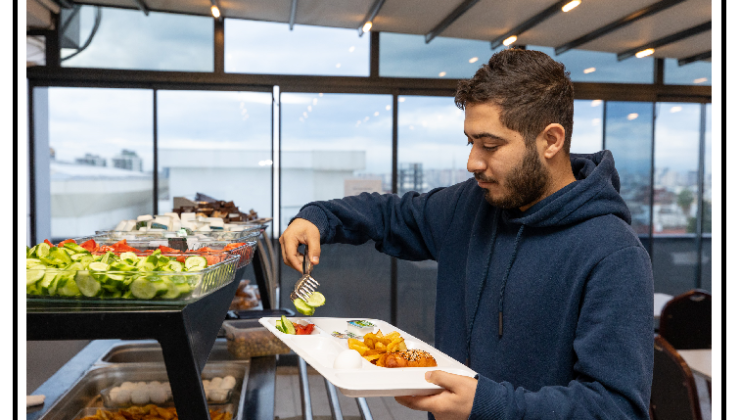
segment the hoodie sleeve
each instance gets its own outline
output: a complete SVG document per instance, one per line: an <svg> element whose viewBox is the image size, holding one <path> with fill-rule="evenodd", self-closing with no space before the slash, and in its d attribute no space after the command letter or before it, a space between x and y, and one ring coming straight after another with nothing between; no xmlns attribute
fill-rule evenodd
<svg viewBox="0 0 740 420"><path fill-rule="evenodd" d="M622 249L601 260L594 269L587 283L573 347L577 359L574 365L574 379L566 386L547 386L535 391L514 387L508 382L499 383L484 377L479 378L470 420L495 419L632 419L647 420L653 367L653 282L650 260L644 248L636 246Z"/></svg>
<svg viewBox="0 0 740 420"><path fill-rule="evenodd" d="M373 239L378 250L392 256L412 260L436 259L440 239L449 226L458 200L464 188L465 182L451 187L435 189L425 194L410 192L401 197L391 194L363 193L359 195L328 201L312 202L302 208L296 217L306 219L318 227L321 235L321 243L338 243L358 245Z"/></svg>

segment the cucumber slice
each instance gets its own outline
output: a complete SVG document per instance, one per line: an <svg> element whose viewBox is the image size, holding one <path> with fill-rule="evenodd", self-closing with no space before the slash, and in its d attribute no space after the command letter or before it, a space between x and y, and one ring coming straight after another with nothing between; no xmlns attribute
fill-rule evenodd
<svg viewBox="0 0 740 420"><path fill-rule="evenodd" d="M175 286L179 291L180 296L183 296L190 293L193 289L188 283L176 283Z"/></svg>
<svg viewBox="0 0 740 420"><path fill-rule="evenodd" d="M76 261L83 265L83 269L87 269L90 263L94 262L94 258L92 255L86 254ZM81 254L76 254L79 255L83 255Z"/></svg>
<svg viewBox="0 0 740 420"><path fill-rule="evenodd" d="M38 283L39 288L40 288L42 294L48 294L48 292L49 288L56 278L57 274L57 272L46 272L43 278Z"/></svg>
<svg viewBox="0 0 740 420"><path fill-rule="evenodd" d="M87 253L79 253L75 254L70 257L73 261L77 262L81 260L86 257L91 257L91 255L88 251Z"/></svg>
<svg viewBox="0 0 740 420"><path fill-rule="evenodd" d="M43 267L43 269L45 269L45 265L44 264L40 259L28 258L26 262L26 266L28 270L29 269L35 266Z"/></svg>
<svg viewBox="0 0 740 420"><path fill-rule="evenodd" d="M315 310L315 308L308 305L302 299L298 298L293 301L295 307L298 312L304 315L310 316L314 314Z"/></svg>
<svg viewBox="0 0 740 420"><path fill-rule="evenodd" d="M31 283L33 284L27 285L27 295L41 295L41 291L39 287L36 283Z"/></svg>
<svg viewBox="0 0 740 420"><path fill-rule="evenodd" d="M93 262L88 265L88 269L92 271L107 271L111 268L110 267L107 263L101 262Z"/></svg>
<svg viewBox="0 0 740 420"><path fill-rule="evenodd" d="M42 288L42 292L43 291L50 296L54 296L56 295L56 291L58 287L59 279L60 279L58 276L52 280L49 285L44 291Z"/></svg>
<svg viewBox="0 0 740 420"><path fill-rule="evenodd" d="M177 261L171 261L168 266L172 271L180 272L183 271L183 264Z"/></svg>
<svg viewBox="0 0 740 420"><path fill-rule="evenodd" d="M319 307L324 305L326 300L325 299L324 295L319 292L313 292L308 298L306 302L307 305L314 308Z"/></svg>
<svg viewBox="0 0 740 420"><path fill-rule="evenodd" d="M283 325L283 329L286 334L288 334L295 335L296 333L295 327L293 326L292 322L288 320L286 316L282 315L284 316L281 316L281 320Z"/></svg>
<svg viewBox="0 0 740 420"><path fill-rule="evenodd" d="M33 258L36 256L36 252L38 245L35 245L35 246L27 250L27 258Z"/></svg>
<svg viewBox="0 0 740 420"><path fill-rule="evenodd" d="M123 260L121 261L117 261L110 264L110 269L114 271L131 271L136 269L136 267L132 265L130 265L124 261Z"/></svg>
<svg viewBox="0 0 740 420"><path fill-rule="evenodd" d="M38 244L35 253L36 251L36 256L40 257L39 258L43 257L45 258L49 256L50 251L51 247L46 243L40 243L41 244Z"/></svg>
<svg viewBox="0 0 740 420"><path fill-rule="evenodd" d="M27 275L26 279L27 281L26 285L28 286L31 284L36 284L36 282L40 280L44 277L45 273L45 270L35 269L30 269L28 270L27 271Z"/></svg>
<svg viewBox="0 0 740 420"><path fill-rule="evenodd" d="M163 279L163 283L167 286L168 290L161 297L164 299L173 299L177 298L180 294L180 289L171 281L167 279Z"/></svg>
<svg viewBox="0 0 740 420"><path fill-rule="evenodd" d="M280 320L276 320L276 329L281 332L285 333L285 331L282 326L282 321Z"/></svg>
<svg viewBox="0 0 740 420"><path fill-rule="evenodd" d="M135 263L136 261L137 263L139 259L138 257L135 253L131 252L125 252L121 254L120 257L123 260L130 260Z"/></svg>
<svg viewBox="0 0 740 420"><path fill-rule="evenodd" d="M130 289L129 289L122 294L121 298L124 299L133 299L134 297Z"/></svg>
<svg viewBox="0 0 740 420"><path fill-rule="evenodd" d="M161 281L153 282L150 281L145 278L138 278L131 283L131 291L134 297L141 299L148 300L153 298L158 295L164 295L168 290L168 286Z"/></svg>
<svg viewBox="0 0 740 420"><path fill-rule="evenodd" d="M80 292L85 296L90 297L94 297L98 296L102 294L102 288L100 283L90 275L88 271L78 271L75 279L77 286Z"/></svg>
<svg viewBox="0 0 740 420"><path fill-rule="evenodd" d="M203 269L207 266L207 261L204 257L196 256L191 256L186 259L185 264L185 268L189 271L195 271Z"/></svg>
<svg viewBox="0 0 740 420"><path fill-rule="evenodd" d="M71 279L67 280L65 284L57 289L57 293L61 296L71 297L80 296L81 293L75 281Z"/></svg>

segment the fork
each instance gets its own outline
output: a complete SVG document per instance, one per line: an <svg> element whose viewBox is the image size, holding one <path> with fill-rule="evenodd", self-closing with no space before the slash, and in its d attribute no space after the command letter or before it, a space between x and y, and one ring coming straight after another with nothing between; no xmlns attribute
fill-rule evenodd
<svg viewBox="0 0 740 420"><path fill-rule="evenodd" d="M319 284L315 279L310 276L313 267L309 260L308 253L308 247L304 245L300 245L303 247L302 255L303 253L303 265L302 263L303 275L295 284L294 289L289 298L293 301L299 298L305 302L307 302L308 297L315 291Z"/></svg>

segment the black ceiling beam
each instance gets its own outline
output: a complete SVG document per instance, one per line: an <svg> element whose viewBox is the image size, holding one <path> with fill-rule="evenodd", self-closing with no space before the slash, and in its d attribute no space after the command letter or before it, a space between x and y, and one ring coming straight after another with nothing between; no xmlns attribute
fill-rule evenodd
<svg viewBox="0 0 740 420"><path fill-rule="evenodd" d="M297 5L297 0L292 0L290 16L289 23L289 28L292 32L295 22L296 11Z"/></svg>
<svg viewBox="0 0 740 420"><path fill-rule="evenodd" d="M443 32L446 29L455 21L466 12L474 5L480 0L465 0L448 15L428 33L425 36L425 43L428 43Z"/></svg>
<svg viewBox="0 0 740 420"><path fill-rule="evenodd" d="M59 7L69 9L73 8L73 5L71 0L53 0Z"/></svg>
<svg viewBox="0 0 740 420"><path fill-rule="evenodd" d="M703 60L710 59L712 54L711 49L710 51L706 51L695 55L683 58L678 60L678 66L682 66L688 64L698 61Z"/></svg>
<svg viewBox="0 0 740 420"><path fill-rule="evenodd" d="M359 36L363 36L363 27L366 22L372 22L384 4L385 0L375 0L373 4L369 10L367 14L361 23L358 29L359 31Z"/></svg>
<svg viewBox="0 0 740 420"><path fill-rule="evenodd" d="M561 0L522 23L513 29L508 31L502 35L491 41L491 48L494 49L499 47L503 41L513 35L518 36L523 33L546 20L559 12L562 12L562 7L566 4L570 3L573 0Z"/></svg>
<svg viewBox="0 0 740 420"><path fill-rule="evenodd" d="M599 38L607 34L637 21L641 19L652 15L667 9L677 4L684 2L686 0L662 0L627 15L606 25L569 42L555 48L555 54L558 55Z"/></svg>
<svg viewBox="0 0 740 420"><path fill-rule="evenodd" d="M137 6L144 14L148 16L149 12L149 9L147 5L144 0L133 0L134 2Z"/></svg>
<svg viewBox="0 0 740 420"><path fill-rule="evenodd" d="M635 48L618 53L617 58L619 62L634 56L637 52L652 48L656 49L662 46L670 44L707 31L711 30L711 21L707 22L665 37L648 43Z"/></svg>

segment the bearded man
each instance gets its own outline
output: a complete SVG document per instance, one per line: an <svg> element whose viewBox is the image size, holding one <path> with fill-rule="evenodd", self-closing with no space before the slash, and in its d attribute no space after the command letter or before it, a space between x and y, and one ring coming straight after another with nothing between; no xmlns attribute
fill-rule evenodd
<svg viewBox="0 0 740 420"><path fill-rule="evenodd" d="M439 371L427 372L427 380L444 388L438 395L398 397L398 402L414 409L428 411L439 419L647 419L653 366L653 284L650 258L630 225L630 212L619 194L620 183L610 151L588 155L569 154L573 122L573 86L563 66L541 52L512 49L497 53L469 80L460 81L454 102L465 111L464 131L471 149L467 167L475 179L424 194L411 192L402 196L366 194L305 205L280 238L285 263L300 271L299 243L307 244L310 261L318 265L321 243L361 244L373 239L378 250L395 257L412 260L438 260L435 326L436 347L479 373L474 379Z"/></svg>

